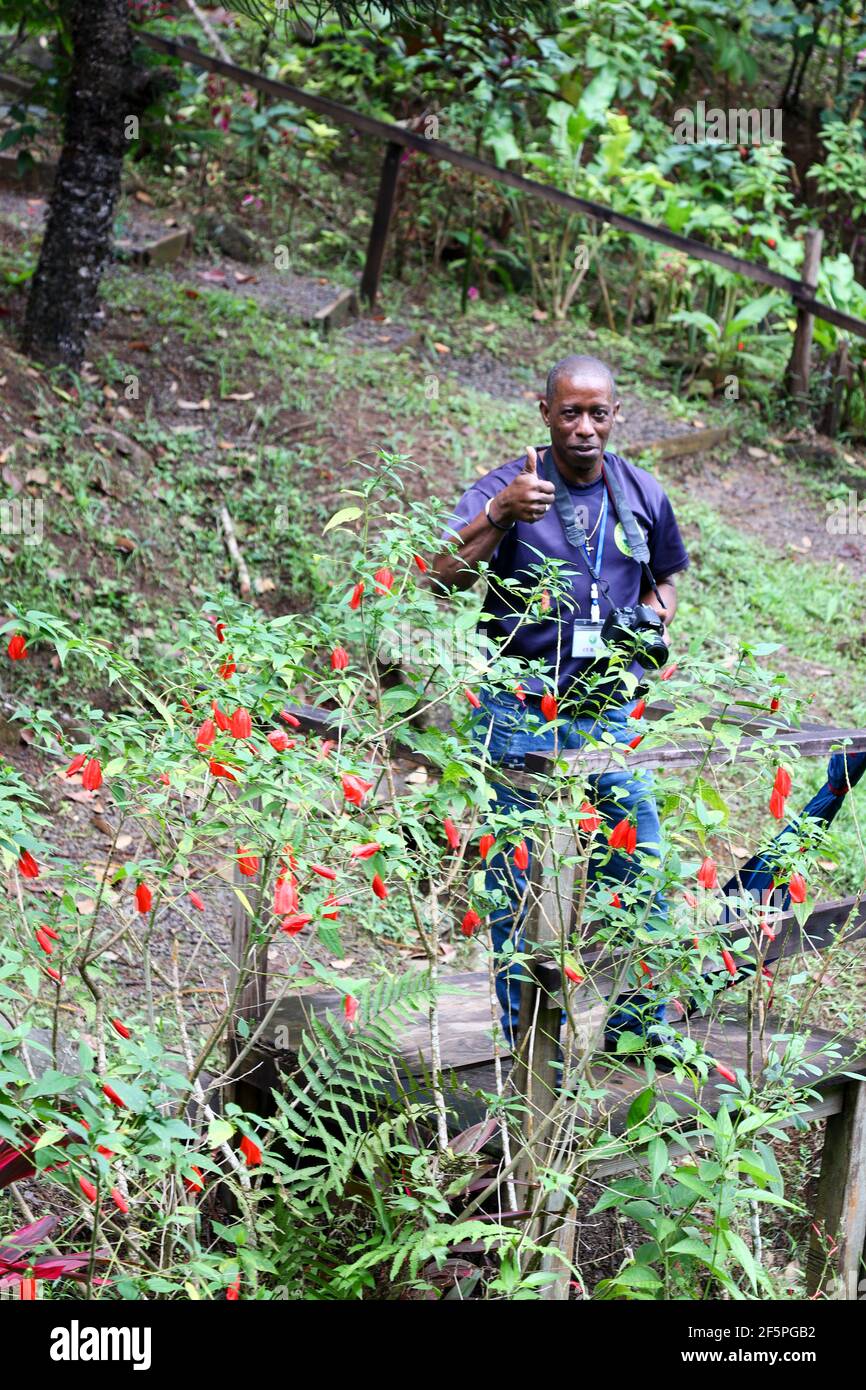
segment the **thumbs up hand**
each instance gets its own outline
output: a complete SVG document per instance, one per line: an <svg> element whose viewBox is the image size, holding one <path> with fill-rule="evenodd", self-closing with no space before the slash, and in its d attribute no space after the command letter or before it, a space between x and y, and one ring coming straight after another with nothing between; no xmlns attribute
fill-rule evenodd
<svg viewBox="0 0 866 1390"><path fill-rule="evenodd" d="M491 508L496 521L505 525L514 521L533 523L541 519L547 512L554 501L555 489L552 483L539 477L537 469L538 461L536 448L529 446L526 450L526 458L522 469L511 483L497 495Z"/></svg>

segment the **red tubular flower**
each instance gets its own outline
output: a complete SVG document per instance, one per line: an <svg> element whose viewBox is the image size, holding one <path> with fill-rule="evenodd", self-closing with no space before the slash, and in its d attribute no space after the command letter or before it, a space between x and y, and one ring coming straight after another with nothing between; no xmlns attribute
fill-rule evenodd
<svg viewBox="0 0 866 1390"><path fill-rule="evenodd" d="M360 606L365 588L364 581L355 584L351 593L348 604L351 610L357 610Z"/></svg>
<svg viewBox="0 0 866 1390"><path fill-rule="evenodd" d="M182 697L181 700L181 706L186 713L191 714L193 713L193 710L186 698Z"/></svg>
<svg viewBox="0 0 866 1390"><path fill-rule="evenodd" d="M558 703L554 696L549 693L545 693L542 697L540 703L541 712L544 718L549 722L557 718L558 710Z"/></svg>
<svg viewBox="0 0 866 1390"><path fill-rule="evenodd" d="M20 873L26 878L35 879L39 877L40 870L37 862L28 850L22 850L18 860L18 868Z"/></svg>
<svg viewBox="0 0 866 1390"><path fill-rule="evenodd" d="M521 703L525 703L526 698L526 694L523 688L519 683L514 689L512 693Z"/></svg>
<svg viewBox="0 0 866 1390"><path fill-rule="evenodd" d="M803 876L798 872L794 872L791 876L788 885L789 892L792 902L801 903L805 901L807 894L807 885Z"/></svg>
<svg viewBox="0 0 866 1390"><path fill-rule="evenodd" d="M193 907L200 911L205 911L205 905L204 901L199 894L191 890L188 895L191 903Z"/></svg>
<svg viewBox="0 0 866 1390"><path fill-rule="evenodd" d="M240 1150L244 1157L247 1166L251 1167L260 1165L262 1161L262 1151L255 1141L245 1135L241 1138Z"/></svg>
<svg viewBox="0 0 866 1390"><path fill-rule="evenodd" d="M54 947L47 933L42 929L37 929L35 935L37 942L42 950L48 955L52 955Z"/></svg>
<svg viewBox="0 0 866 1390"><path fill-rule="evenodd" d="M349 1023L353 1022L357 1015L359 1004L359 1000L350 994L348 994L344 997L343 1004L344 1014L346 1019Z"/></svg>
<svg viewBox="0 0 866 1390"><path fill-rule="evenodd" d="M584 801L580 809L581 814L578 823L580 829L583 833L591 834L597 831L601 824L601 819L598 812L588 801Z"/></svg>
<svg viewBox="0 0 866 1390"><path fill-rule="evenodd" d="M152 907L152 894L150 889L145 883L141 882L136 886L135 895L137 906L139 913L144 914L148 913Z"/></svg>
<svg viewBox="0 0 866 1390"><path fill-rule="evenodd" d="M235 674L237 667L232 655L228 655L220 667L218 673L221 679L228 680Z"/></svg>
<svg viewBox="0 0 866 1390"><path fill-rule="evenodd" d="M294 878L290 875L282 875L276 880L273 909L275 915L282 916L299 911L299 902Z"/></svg>
<svg viewBox="0 0 866 1390"><path fill-rule="evenodd" d="M287 710L282 710L280 713L280 717L291 727L297 729L301 729L301 721L293 714Z"/></svg>
<svg viewBox="0 0 866 1390"><path fill-rule="evenodd" d="M564 967L564 973L567 979L574 983L578 984L582 982L584 978L573 966L566 964Z"/></svg>
<svg viewBox="0 0 866 1390"><path fill-rule="evenodd" d="M120 1036L125 1039L129 1039L131 1036L131 1030L119 1019L112 1018L110 1021L111 1025L118 1034Z"/></svg>
<svg viewBox="0 0 866 1390"><path fill-rule="evenodd" d="M102 1085L102 1091L110 1102L117 1107L123 1109L127 1108L126 1104L110 1084L106 1083Z"/></svg>
<svg viewBox="0 0 866 1390"><path fill-rule="evenodd" d="M45 935L55 942L60 940L59 933L46 924L43 924L41 929Z"/></svg>
<svg viewBox="0 0 866 1390"><path fill-rule="evenodd" d="M342 646L336 646L332 651L330 655L330 662L332 670L339 671L346 669L350 661L349 653Z"/></svg>
<svg viewBox="0 0 866 1390"><path fill-rule="evenodd" d="M373 577L375 583L376 591L381 594L384 594L391 591L394 581L394 577L391 571L386 566L376 571Z"/></svg>
<svg viewBox="0 0 866 1390"><path fill-rule="evenodd" d="M519 871L524 872L528 869L529 863L529 852L525 840L522 840L515 848L513 854L513 861L515 866Z"/></svg>
<svg viewBox="0 0 866 1390"><path fill-rule="evenodd" d="M127 1203L118 1187L113 1187L110 1192L111 1197L115 1205L122 1214L128 1214L129 1208Z"/></svg>
<svg viewBox="0 0 866 1390"><path fill-rule="evenodd" d="M302 930L312 919L312 914L297 913L287 917L283 921L280 929L287 934L292 935L296 934Z"/></svg>
<svg viewBox="0 0 866 1390"><path fill-rule="evenodd" d="M365 780L354 774L343 774L341 780L344 797L349 802L359 807L361 806L367 794L373 786L373 782Z"/></svg>
<svg viewBox="0 0 866 1390"><path fill-rule="evenodd" d="M9 657L13 660L18 660L25 659L28 655L25 636L18 634L13 634L8 643L7 650Z"/></svg>
<svg viewBox="0 0 866 1390"><path fill-rule="evenodd" d="M230 731L231 725L231 720L220 708L215 699L212 704L213 717L217 727L222 732L226 732Z"/></svg>
<svg viewBox="0 0 866 1390"><path fill-rule="evenodd" d="M481 835L478 848L480 857L485 860L490 850L495 843L495 836L489 832Z"/></svg>
<svg viewBox="0 0 866 1390"><path fill-rule="evenodd" d="M240 1297L241 1276L239 1274L234 1281L226 1288L226 1301L238 1301Z"/></svg>
<svg viewBox="0 0 866 1390"><path fill-rule="evenodd" d="M451 849L456 850L460 844L460 834L451 818L447 817L443 820L443 828L446 838Z"/></svg>
<svg viewBox="0 0 866 1390"><path fill-rule="evenodd" d="M283 752L293 745L293 741L289 739L287 734L281 730L275 730L267 735L268 741L275 751L279 752Z"/></svg>
<svg viewBox="0 0 866 1390"><path fill-rule="evenodd" d="M481 918L474 910L470 908L463 917L460 929L463 935L468 938L472 936L475 930L481 924Z"/></svg>
<svg viewBox="0 0 866 1390"><path fill-rule="evenodd" d="M780 793L783 798L787 798L790 794L792 789L792 779L790 773L783 766L778 766L776 772L774 782L774 790Z"/></svg>
<svg viewBox="0 0 866 1390"><path fill-rule="evenodd" d="M212 759L209 762L209 768L211 775L218 778L222 778L236 782L237 779L232 771L224 765Z"/></svg>
<svg viewBox="0 0 866 1390"><path fill-rule="evenodd" d="M718 887L718 883L717 866L712 858L706 857L703 861L697 875L697 882L707 890L712 890Z"/></svg>
<svg viewBox="0 0 866 1390"><path fill-rule="evenodd" d="M696 897L688 890L683 890L683 899L690 908L695 909L698 905Z"/></svg>
<svg viewBox="0 0 866 1390"><path fill-rule="evenodd" d="M225 639L224 635L226 628L226 624L223 622L216 622L214 625L214 632L220 644L224 643Z"/></svg>
<svg viewBox="0 0 866 1390"><path fill-rule="evenodd" d="M338 877L336 870L321 864L310 863L308 867L310 871L318 876L327 880L334 880Z"/></svg>
<svg viewBox="0 0 866 1390"><path fill-rule="evenodd" d="M775 940L777 934L768 924L765 918L762 917L759 922L759 926L760 932L770 940Z"/></svg>
<svg viewBox="0 0 866 1390"><path fill-rule="evenodd" d="M721 953L724 964L728 972L733 978L737 978L737 966L729 949L723 949Z"/></svg>
<svg viewBox="0 0 866 1390"><path fill-rule="evenodd" d="M644 735L640 734L637 735L629 741L627 746L632 749L636 749L643 740Z"/></svg>
<svg viewBox="0 0 866 1390"><path fill-rule="evenodd" d="M775 787L771 793L769 801L769 811L777 820L782 820L785 815L785 797Z"/></svg>
<svg viewBox="0 0 866 1390"><path fill-rule="evenodd" d="M103 780L101 766L99 760L95 758L91 758L83 772L82 781L82 785L84 789L92 792L98 790L101 785Z"/></svg>
<svg viewBox="0 0 866 1390"><path fill-rule="evenodd" d="M465 686L464 691L465 697L472 707L477 709L481 707L481 702L472 690Z"/></svg>
<svg viewBox="0 0 866 1390"><path fill-rule="evenodd" d="M65 777L71 777L80 771L87 760L87 755L82 753L75 756L65 771Z"/></svg>
<svg viewBox="0 0 866 1390"><path fill-rule="evenodd" d="M383 900L388 897L388 888L377 872L372 879L372 891L379 899Z"/></svg>
<svg viewBox="0 0 866 1390"><path fill-rule="evenodd" d="M84 1197L91 1203L95 1202L97 1197L97 1190L95 1186L89 1179L80 1176L78 1179L79 1186Z"/></svg>
<svg viewBox="0 0 866 1390"><path fill-rule="evenodd" d="M258 871L260 862L258 856L238 850L237 857L237 861L239 870L242 875L250 877L254 876Z"/></svg>
<svg viewBox="0 0 866 1390"><path fill-rule="evenodd" d="M777 712L780 707L780 698L775 696L771 698L769 709L773 713Z"/></svg>
<svg viewBox="0 0 866 1390"><path fill-rule="evenodd" d="M233 737L237 739L245 739L249 738L252 732L251 716L247 710L243 708L238 708L232 715L230 721L230 731Z"/></svg>
<svg viewBox="0 0 866 1390"><path fill-rule="evenodd" d="M413 557L415 565L422 574L427 572L428 568L427 562L419 555L415 554Z"/></svg>
<svg viewBox="0 0 866 1390"><path fill-rule="evenodd" d="M43 967L49 976L58 983L62 983L62 977L59 971L49 966Z"/></svg>
<svg viewBox="0 0 866 1390"><path fill-rule="evenodd" d="M608 843L611 848L624 851L627 855L631 855L636 848L637 836L636 827L629 821L628 817L623 817L614 827L608 836Z"/></svg>
<svg viewBox="0 0 866 1390"><path fill-rule="evenodd" d="M204 1179L201 1169L194 1165L190 1165L190 1171L197 1176L198 1181L189 1177L184 1177L183 1182L186 1189L191 1192L202 1192L204 1189Z"/></svg>
<svg viewBox="0 0 866 1390"><path fill-rule="evenodd" d="M644 698L641 698L631 713L629 717L635 720L642 718L645 712L646 706L646 702Z"/></svg>
<svg viewBox="0 0 866 1390"><path fill-rule="evenodd" d="M678 668L677 664L673 664L661 672L660 671L659 679L665 681L671 679L675 674Z"/></svg>
<svg viewBox="0 0 866 1390"><path fill-rule="evenodd" d="M726 1080L733 1084L736 1084L737 1079L735 1074L727 1067L720 1063L716 1063L716 1071Z"/></svg>
<svg viewBox="0 0 866 1390"><path fill-rule="evenodd" d="M616 908L621 909L623 905L620 897L618 893L619 892L615 892L612 897L610 901L610 905Z"/></svg>
<svg viewBox="0 0 866 1390"><path fill-rule="evenodd" d="M383 849L382 845L377 842L369 842L365 844L355 846L350 849L350 857L356 859L367 859Z"/></svg>
<svg viewBox="0 0 866 1390"><path fill-rule="evenodd" d="M323 918L329 920L337 920L339 916L339 909L350 902L350 898L346 897L338 897L333 893L329 893L325 899L323 906L333 908L333 910L328 912L322 912Z"/></svg>
<svg viewBox="0 0 866 1390"><path fill-rule="evenodd" d="M206 718L200 726L195 736L195 743L198 750L203 751L213 743L216 737L216 725L213 719Z"/></svg>

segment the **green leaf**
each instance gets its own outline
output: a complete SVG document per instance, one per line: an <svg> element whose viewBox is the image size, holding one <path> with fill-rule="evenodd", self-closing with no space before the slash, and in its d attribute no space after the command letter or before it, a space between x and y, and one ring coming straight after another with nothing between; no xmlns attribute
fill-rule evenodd
<svg viewBox="0 0 866 1390"><path fill-rule="evenodd" d="M662 1174L666 1171L669 1159L667 1145L659 1136L649 1142L648 1153L650 1164L651 1181L655 1185Z"/></svg>
<svg viewBox="0 0 866 1390"><path fill-rule="evenodd" d="M49 1125L39 1138L33 1147L34 1152L46 1146L54 1144L64 1137L65 1131L62 1126L54 1125Z"/></svg>
<svg viewBox="0 0 866 1390"><path fill-rule="evenodd" d="M645 1120L652 1107L653 1101L653 1091L652 1087L647 1087L635 1097L630 1106L628 1111L626 1124L627 1128L631 1128Z"/></svg>
<svg viewBox="0 0 866 1390"><path fill-rule="evenodd" d="M208 1143L210 1147L216 1147L228 1142L235 1133L235 1127L226 1120L219 1118L215 1118L210 1121L208 1132Z"/></svg>
<svg viewBox="0 0 866 1390"><path fill-rule="evenodd" d="M351 506L341 509L333 515L323 528L323 535L333 529L347 524L356 520L363 515L363 509L356 506Z"/></svg>

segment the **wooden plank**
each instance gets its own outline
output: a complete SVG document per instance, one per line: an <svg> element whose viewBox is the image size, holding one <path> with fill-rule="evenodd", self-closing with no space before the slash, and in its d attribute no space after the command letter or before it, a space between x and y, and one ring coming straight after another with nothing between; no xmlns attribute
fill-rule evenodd
<svg viewBox="0 0 866 1390"><path fill-rule="evenodd" d="M37 161L27 166L23 171L19 169L17 155L2 153L0 157L0 183L27 193L47 193L53 188L57 165L53 163Z"/></svg>
<svg viewBox="0 0 866 1390"><path fill-rule="evenodd" d="M675 435L652 441L634 443L629 446L629 453L635 455L645 452L652 452L657 459L663 459L693 454L713 448L727 440L733 433L733 426L726 426L687 431Z"/></svg>
<svg viewBox="0 0 866 1390"><path fill-rule="evenodd" d="M358 302L355 290L348 288L341 291L336 298L315 312L307 322L312 326L320 328L325 334L343 325L358 314Z"/></svg>
<svg viewBox="0 0 866 1390"><path fill-rule="evenodd" d="M866 322L809 299L801 281L743 259L721 249L618 212L605 205L580 198L495 165L441 142L356 111L325 97L213 57L192 46L138 30L137 39L156 51L243 84L315 111L338 124L342 124L383 141L397 143L426 156L460 167L475 175L504 184L530 196L583 215L627 233L652 240L698 260L712 262L749 279L786 291L798 304L822 318L866 338Z"/></svg>
<svg viewBox="0 0 866 1390"><path fill-rule="evenodd" d="M858 1300L862 1276L861 1265L866 1244L866 1083L852 1080L844 1088L841 1110L828 1121L824 1141L815 1212L815 1220L810 1229L810 1243L807 1259L807 1293L813 1294L833 1280L841 1280L841 1297L845 1300ZM834 1239L839 1248L831 1256L828 1252Z"/></svg>
<svg viewBox="0 0 866 1390"><path fill-rule="evenodd" d="M542 753L529 753L525 758L525 772L509 771L507 780L519 787L529 787L533 776L549 774L558 763L566 775L580 775L586 772L611 771L632 768L675 770L692 767L703 762L719 766L745 759L751 752L766 752L767 745L764 739L746 737L732 750L720 744L711 747L711 741L691 741L680 745L670 744L644 750L640 747L623 755L624 744L608 750L588 747L564 750L557 755ZM848 752L866 751L866 730L841 730L829 729L818 731L791 729L777 734L776 741L780 747L797 747L803 756L820 756L829 754L844 738L848 740Z"/></svg>
<svg viewBox="0 0 866 1390"><path fill-rule="evenodd" d="M376 305L387 240L392 218L403 150L401 144L389 142L386 147L382 165L376 203L369 237L367 254L361 282L361 295L371 309Z"/></svg>

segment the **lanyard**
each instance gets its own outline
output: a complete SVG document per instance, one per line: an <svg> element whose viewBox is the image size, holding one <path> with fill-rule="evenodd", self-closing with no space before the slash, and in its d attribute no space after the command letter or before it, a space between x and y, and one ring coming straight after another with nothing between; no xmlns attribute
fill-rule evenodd
<svg viewBox="0 0 866 1390"><path fill-rule="evenodd" d="M597 548L597 558L595 566L590 557L586 535L579 546L583 553L590 573L595 584L600 582L606 536L606 528L608 508L608 495L606 487L603 492L598 529L599 536Z"/></svg>

